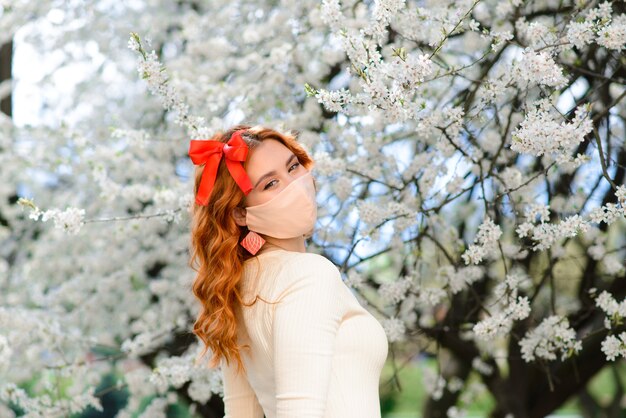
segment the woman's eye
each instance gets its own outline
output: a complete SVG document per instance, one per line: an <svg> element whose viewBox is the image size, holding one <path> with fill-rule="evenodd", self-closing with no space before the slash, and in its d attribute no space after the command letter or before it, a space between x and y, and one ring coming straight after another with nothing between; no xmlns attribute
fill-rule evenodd
<svg viewBox="0 0 626 418"><path fill-rule="evenodd" d="M264 188L264 190L268 189L276 180L273 180L268 183L267 184ZM301 164L298 162L296 163L294 163L290 168L290 171L294 171L292 170L291 170L294 166L298 166Z"/></svg>

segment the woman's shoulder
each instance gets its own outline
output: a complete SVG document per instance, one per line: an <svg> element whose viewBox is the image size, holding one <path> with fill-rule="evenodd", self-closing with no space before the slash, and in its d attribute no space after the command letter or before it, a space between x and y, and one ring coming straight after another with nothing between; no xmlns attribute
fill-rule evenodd
<svg viewBox="0 0 626 418"><path fill-rule="evenodd" d="M302 252L280 249L266 252L245 261L246 266L256 261L260 261L260 265L264 267L275 266L298 266L303 269L308 268L322 268L334 270L338 270L337 266L330 260L323 255L311 252ZM258 260L253 260L255 258Z"/></svg>
<svg viewBox="0 0 626 418"><path fill-rule="evenodd" d="M328 267L337 268L333 262L323 255L317 253L311 252L291 252L285 251L293 256L292 260L298 262L302 262L313 265L324 265Z"/></svg>
<svg viewBox="0 0 626 418"><path fill-rule="evenodd" d="M283 266L292 273L296 270L296 272L307 273L314 272L319 270L326 271L330 271L339 273L339 269L333 262L323 255L311 252L302 252L282 250L275 250L275 254L280 260Z"/></svg>
<svg viewBox="0 0 626 418"><path fill-rule="evenodd" d="M297 284L305 284L309 281L315 283L320 284L324 282L331 283L341 282L341 276L339 268L328 258L320 254L309 252L290 252L286 256L285 265L280 278L277 282L277 286L283 290Z"/></svg>
<svg viewBox="0 0 626 418"><path fill-rule="evenodd" d="M264 289L275 296L283 293L296 285L301 286L309 283L318 285L323 283L334 284L342 281L339 269L331 260L320 254L309 252L303 252L289 251L280 249L258 255L258 264L253 260L246 261L246 275L249 279L244 282L256 283L256 286L260 286L258 290ZM259 280L259 273L264 277ZM251 278L258 278L252 281Z"/></svg>

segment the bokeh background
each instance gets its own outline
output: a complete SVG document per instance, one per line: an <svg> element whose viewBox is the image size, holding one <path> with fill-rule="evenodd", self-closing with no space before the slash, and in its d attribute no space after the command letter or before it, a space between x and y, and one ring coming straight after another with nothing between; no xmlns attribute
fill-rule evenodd
<svg viewBox="0 0 626 418"><path fill-rule="evenodd" d="M294 132L316 161L315 174L319 184L317 229L307 248L332 260L359 301L383 324L391 347L380 381L381 413L386 418L445 417L625 417L626 300L626 205L625 90L626 3L622 1L441 0L264 0L242 1L204 0L1 0L0 17L0 417L223 417L221 373L192 363L202 347L190 331L198 308L190 290L195 274L187 267L192 165L187 155L188 140L206 138L237 123L261 124Z"/></svg>

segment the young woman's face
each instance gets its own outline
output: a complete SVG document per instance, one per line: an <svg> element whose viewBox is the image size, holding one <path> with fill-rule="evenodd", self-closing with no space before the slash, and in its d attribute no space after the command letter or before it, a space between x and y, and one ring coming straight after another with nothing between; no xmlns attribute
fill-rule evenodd
<svg viewBox="0 0 626 418"><path fill-rule="evenodd" d="M246 171L252 183L253 187L252 191L244 198L244 204L246 207L265 203L270 200L294 180L308 172L306 168L301 165L296 155L288 148L279 141L272 139L266 139L258 146L250 150Z"/></svg>

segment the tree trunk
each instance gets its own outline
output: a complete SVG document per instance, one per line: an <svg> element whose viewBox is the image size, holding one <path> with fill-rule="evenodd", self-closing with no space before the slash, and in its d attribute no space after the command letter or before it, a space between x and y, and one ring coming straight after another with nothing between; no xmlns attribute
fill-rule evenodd
<svg viewBox="0 0 626 418"><path fill-rule="evenodd" d="M11 40L0 47L0 83L6 80L10 80L12 77L13 40ZM0 111L12 118L12 93L0 101Z"/></svg>

